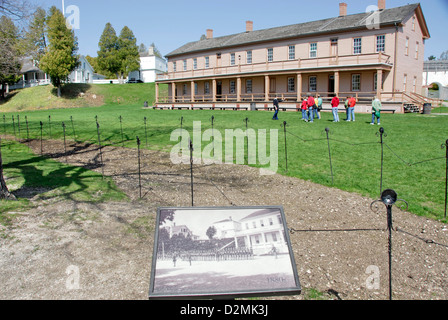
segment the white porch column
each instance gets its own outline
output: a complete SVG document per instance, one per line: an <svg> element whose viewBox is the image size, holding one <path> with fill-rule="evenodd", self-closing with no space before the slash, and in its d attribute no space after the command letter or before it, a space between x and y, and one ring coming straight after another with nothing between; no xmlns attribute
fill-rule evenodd
<svg viewBox="0 0 448 320"><path fill-rule="evenodd" d="M155 86L155 103L158 103L159 101L159 85L156 81Z"/></svg>
<svg viewBox="0 0 448 320"><path fill-rule="evenodd" d="M239 77L237 77L237 100L238 102L241 101L241 78Z"/></svg>
<svg viewBox="0 0 448 320"><path fill-rule="evenodd" d="M269 101L270 85L270 79L269 75L265 75L265 101Z"/></svg>
<svg viewBox="0 0 448 320"><path fill-rule="evenodd" d="M339 96L340 84L340 80L339 73L337 70L334 75L335 77L335 92L336 96Z"/></svg>
<svg viewBox="0 0 448 320"><path fill-rule="evenodd" d="M382 83L383 83L382 79L382 75L383 73L381 69L377 70L377 94L376 92L377 98L381 100L382 90Z"/></svg>
<svg viewBox="0 0 448 320"><path fill-rule="evenodd" d="M176 102L176 84L177 83L173 82L171 84L171 90L172 92L171 91L172 102Z"/></svg>
<svg viewBox="0 0 448 320"><path fill-rule="evenodd" d="M299 73L297 75L297 101L299 102L301 101L302 91L302 75L303 74Z"/></svg>
<svg viewBox="0 0 448 320"><path fill-rule="evenodd" d="M195 100L195 82L193 81L191 81L191 102L194 102Z"/></svg>
<svg viewBox="0 0 448 320"><path fill-rule="evenodd" d="M216 79L213 79L212 82L212 101L215 102L216 102L216 89L217 91L216 87L217 87Z"/></svg>

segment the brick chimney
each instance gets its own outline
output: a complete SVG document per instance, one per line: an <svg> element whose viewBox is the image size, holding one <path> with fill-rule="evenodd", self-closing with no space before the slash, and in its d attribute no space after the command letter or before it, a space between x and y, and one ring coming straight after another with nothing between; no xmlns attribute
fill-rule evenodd
<svg viewBox="0 0 448 320"><path fill-rule="evenodd" d="M347 14L347 3L340 3L339 6L339 16L346 16Z"/></svg>
<svg viewBox="0 0 448 320"><path fill-rule="evenodd" d="M379 10L384 10L386 7L386 0L378 0L378 6Z"/></svg>
<svg viewBox="0 0 448 320"><path fill-rule="evenodd" d="M206 32L206 38L208 39L212 39L213 37L213 29L207 29Z"/></svg>
<svg viewBox="0 0 448 320"><path fill-rule="evenodd" d="M246 21L246 32L250 32L253 31L253 21Z"/></svg>

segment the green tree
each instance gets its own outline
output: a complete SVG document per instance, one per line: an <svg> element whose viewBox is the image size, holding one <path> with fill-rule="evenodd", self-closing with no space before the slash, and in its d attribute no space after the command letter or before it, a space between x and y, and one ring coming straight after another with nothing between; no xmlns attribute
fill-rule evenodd
<svg viewBox="0 0 448 320"><path fill-rule="evenodd" d="M207 236L210 240L211 241L216 234L217 232L216 228L214 226L210 226L206 231L206 234Z"/></svg>
<svg viewBox="0 0 448 320"><path fill-rule="evenodd" d="M32 17L28 30L25 35L26 47L28 54L30 54L34 61L36 61L38 65L40 61L45 54L47 46L46 31L46 11L40 7L37 8Z"/></svg>
<svg viewBox="0 0 448 320"><path fill-rule="evenodd" d="M443 52L442 53L440 56L440 60L448 60L448 50Z"/></svg>
<svg viewBox="0 0 448 320"><path fill-rule="evenodd" d="M113 75L118 77L119 71L121 66L120 61L118 54L118 38L116 34L115 30L111 24L107 23L103 32L100 38L99 45L99 51L97 51L98 56L96 60L98 69L97 72L107 76Z"/></svg>
<svg viewBox="0 0 448 320"><path fill-rule="evenodd" d="M4 15L0 17L0 78L1 90L0 99L4 99L6 85L16 83L19 79L21 64L19 60L20 54L19 46L20 46L18 39L19 37L19 33L17 28L11 18Z"/></svg>
<svg viewBox="0 0 448 320"><path fill-rule="evenodd" d="M78 49L77 39L75 36L74 31L69 29L66 24L66 21L61 11L54 6L50 10L50 14L48 18L47 23L49 45L47 50L40 62L40 68L50 76L52 83L57 89L57 94L59 98L61 95L61 87L64 82L72 71L78 66L79 62L78 57L76 53Z"/></svg>
<svg viewBox="0 0 448 320"><path fill-rule="evenodd" d="M127 77L130 72L134 71L139 70L140 66L140 60L139 49L137 45L137 40L132 32L126 25L122 30L118 39L118 54L120 61L119 77L122 81L124 77Z"/></svg>
<svg viewBox="0 0 448 320"><path fill-rule="evenodd" d="M153 51L155 56L163 59L163 56L156 46L154 42L149 46L153 48Z"/></svg>

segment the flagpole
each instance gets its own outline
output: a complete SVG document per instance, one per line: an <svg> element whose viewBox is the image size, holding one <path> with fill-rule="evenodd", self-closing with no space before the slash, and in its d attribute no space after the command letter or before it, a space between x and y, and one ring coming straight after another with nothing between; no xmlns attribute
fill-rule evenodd
<svg viewBox="0 0 448 320"><path fill-rule="evenodd" d="M64 0L62 0L62 11L64 18L65 16L65 5Z"/></svg>

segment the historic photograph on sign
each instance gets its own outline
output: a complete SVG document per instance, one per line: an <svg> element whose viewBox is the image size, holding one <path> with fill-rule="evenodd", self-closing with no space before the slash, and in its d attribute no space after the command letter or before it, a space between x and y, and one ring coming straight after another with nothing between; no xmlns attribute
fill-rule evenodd
<svg viewBox="0 0 448 320"><path fill-rule="evenodd" d="M231 207L227 208L159 208L157 214L158 230L156 231L149 298L180 298L226 296L262 296L296 294L300 294L300 285L282 207Z"/></svg>

